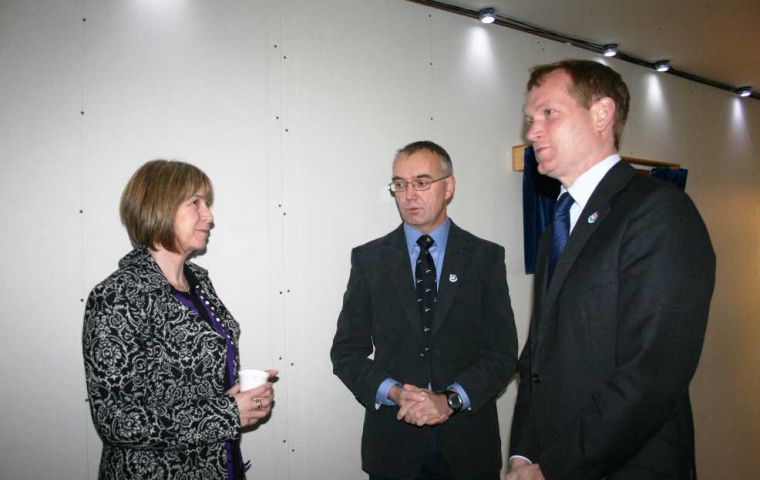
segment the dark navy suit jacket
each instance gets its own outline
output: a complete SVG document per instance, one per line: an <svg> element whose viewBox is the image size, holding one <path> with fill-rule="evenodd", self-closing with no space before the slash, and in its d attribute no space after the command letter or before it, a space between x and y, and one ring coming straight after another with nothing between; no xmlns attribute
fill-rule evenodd
<svg viewBox="0 0 760 480"><path fill-rule="evenodd" d="M714 283L715 259L708 233L698 212L686 194L669 184L636 174L628 164L620 161L606 174L588 201L558 262L551 283L547 284L547 267L551 238L551 227L544 233L539 247L529 339L520 357L520 383L511 436L511 453L525 456L538 463L547 480L584 479L688 479L694 476L694 438L688 388L700 356Z"/></svg>
<svg viewBox="0 0 760 480"><path fill-rule="evenodd" d="M399 407L375 406L375 397L379 384L388 377L421 387L430 386L438 393L456 381L463 386L471 401L471 409L458 413L439 426L435 426L445 460L454 474L463 479L500 469L502 455L495 399L505 388L516 371L517 355L516 331L507 286L503 247L478 238L451 223L434 315L430 348L426 352L409 258L402 226L383 237L352 250L350 275L331 352L334 371L366 409L362 441L362 464L365 471L379 476L400 478L413 477L420 469L424 459L431 427L417 427L395 419ZM374 359L368 358L374 349Z"/></svg>

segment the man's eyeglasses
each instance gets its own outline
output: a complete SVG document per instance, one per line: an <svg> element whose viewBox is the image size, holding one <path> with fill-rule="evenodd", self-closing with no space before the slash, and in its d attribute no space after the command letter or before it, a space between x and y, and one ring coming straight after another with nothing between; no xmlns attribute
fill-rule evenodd
<svg viewBox="0 0 760 480"><path fill-rule="evenodd" d="M419 191L429 190L433 183L449 178L452 175L447 175L438 179L422 178L416 178L410 181L408 181L401 179L396 179L389 183L388 186L391 193L396 193L405 191L410 184L414 190Z"/></svg>

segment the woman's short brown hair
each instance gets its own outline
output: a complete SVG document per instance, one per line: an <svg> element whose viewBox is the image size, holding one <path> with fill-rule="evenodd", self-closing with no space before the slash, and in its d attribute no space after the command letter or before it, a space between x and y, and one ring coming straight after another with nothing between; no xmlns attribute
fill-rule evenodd
<svg viewBox="0 0 760 480"><path fill-rule="evenodd" d="M197 192L203 190L206 194L206 202L210 207L213 202L213 188L210 180L205 173L193 165L183 162L158 159L147 162L134 173L122 193L120 205L120 215L122 223L126 228L132 244L135 248L142 247L153 248L161 246L172 252L178 252L174 229L174 219L179 206Z"/></svg>

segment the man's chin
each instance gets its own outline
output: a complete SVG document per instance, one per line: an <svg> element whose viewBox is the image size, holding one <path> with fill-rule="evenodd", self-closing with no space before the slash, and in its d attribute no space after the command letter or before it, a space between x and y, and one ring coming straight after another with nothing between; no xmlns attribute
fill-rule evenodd
<svg viewBox="0 0 760 480"><path fill-rule="evenodd" d="M406 223L410 225L414 225L416 224L418 220L415 216L411 215L402 215L402 220Z"/></svg>

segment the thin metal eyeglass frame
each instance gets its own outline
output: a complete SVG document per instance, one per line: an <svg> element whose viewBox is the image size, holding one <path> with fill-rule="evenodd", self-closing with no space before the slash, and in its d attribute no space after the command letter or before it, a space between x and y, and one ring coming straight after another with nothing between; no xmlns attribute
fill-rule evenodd
<svg viewBox="0 0 760 480"><path fill-rule="evenodd" d="M389 190L391 193L395 193L404 192L408 187L411 183L413 189L416 191L425 191L431 188L433 183L443 180L452 176L450 174L443 177L436 179L432 180L423 188L419 188L415 186L415 180L409 181L403 180L405 184L404 188L398 190L394 189L394 185L395 181L390 182L388 185Z"/></svg>

